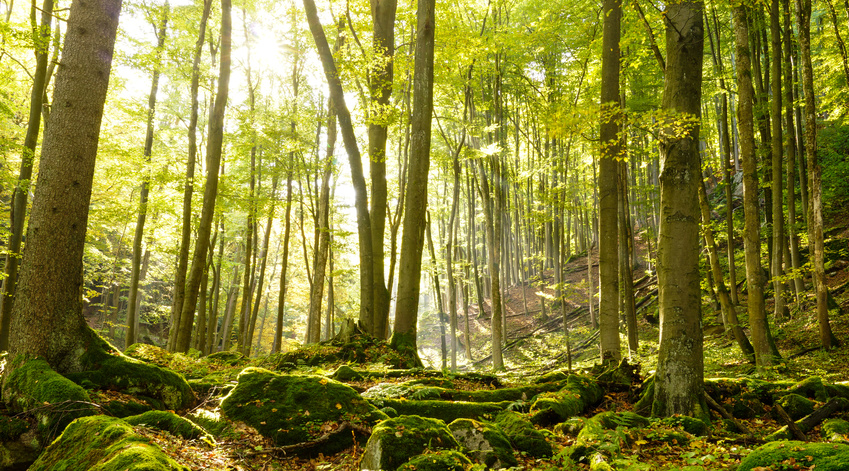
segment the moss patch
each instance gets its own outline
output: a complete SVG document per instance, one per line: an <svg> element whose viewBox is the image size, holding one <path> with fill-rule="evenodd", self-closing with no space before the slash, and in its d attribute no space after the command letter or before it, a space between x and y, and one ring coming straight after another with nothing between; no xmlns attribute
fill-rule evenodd
<svg viewBox="0 0 849 471"><path fill-rule="evenodd" d="M346 385L324 377L314 376L282 375L258 368L247 368L239 376L238 384L222 401L221 408L226 417L244 422L255 428L263 435L281 446L314 440L322 435L322 428L325 424L347 422L370 425L387 417L364 399L354 390ZM339 444L343 448L349 444Z"/></svg>
<svg viewBox="0 0 849 471"><path fill-rule="evenodd" d="M71 423L57 440L53 442L30 468L31 471L73 471L80 470L103 471L189 471L184 467L179 465L167 456L157 447L133 431L132 427L120 419L103 416L93 416L79 419Z"/></svg>
<svg viewBox="0 0 849 471"><path fill-rule="evenodd" d="M512 411L505 411L496 416L496 423L502 431L508 437L515 448L537 458L548 457L552 455L552 447L546 440L544 435L533 427L534 426L520 414Z"/></svg>
<svg viewBox="0 0 849 471"><path fill-rule="evenodd" d="M782 397L777 401L785 410L792 420L798 420L808 415L814 411L815 405L814 401L795 393L791 393Z"/></svg>
<svg viewBox="0 0 849 471"><path fill-rule="evenodd" d="M14 411L27 411L33 413L37 420L39 433L42 443L46 443L61 432L74 419L95 413L94 408L87 404L92 401L85 389L56 372L42 358L28 359L22 355L11 361L11 372L5 379L3 387L3 399Z"/></svg>
<svg viewBox="0 0 849 471"><path fill-rule="evenodd" d="M125 418L125 421L131 425L145 425L160 430L169 432L173 435L188 439L196 439L205 438L212 442L212 437L202 428L190 420L179 416L171 412L165 411L150 411L145 413Z"/></svg>
<svg viewBox="0 0 849 471"><path fill-rule="evenodd" d="M448 426L453 435L464 449L468 450L466 454L476 461L485 465L489 468L505 468L517 465L510 442L500 429L492 425L469 419L459 419L451 422Z"/></svg>
<svg viewBox="0 0 849 471"><path fill-rule="evenodd" d="M822 435L826 440L847 443L849 443L849 422L842 419L829 419L824 421L821 428Z"/></svg>
<svg viewBox="0 0 849 471"><path fill-rule="evenodd" d="M506 402L500 403L487 403L452 401L435 400L378 399L369 402L380 408L390 407L400 415L416 415L439 419L449 423L459 418L481 419L491 419L510 404Z"/></svg>
<svg viewBox="0 0 849 471"><path fill-rule="evenodd" d="M463 471L472 463L469 459L461 453L451 450L442 450L437 452L420 455L413 458L403 465L396 469L398 471Z"/></svg>
<svg viewBox="0 0 849 471"><path fill-rule="evenodd" d="M411 458L427 451L459 449L459 444L443 421L416 416L401 416L397 418L385 420L375 427L366 445L360 464L361 469L395 470Z"/></svg>
<svg viewBox="0 0 849 471"><path fill-rule="evenodd" d="M629 435L625 429L646 427L649 423L649 419L631 412L607 412L598 413L586 421L584 427L578 435L574 444L569 451L569 456L572 460L586 462L598 451L603 450L607 453L617 453L623 442L627 442Z"/></svg>
<svg viewBox="0 0 849 471"><path fill-rule="evenodd" d="M738 467L738 471L750 471L759 467L766 467L774 471L797 469L801 466L807 469L815 467L816 471L841 471L846 469L846 465L849 461L849 445L826 443L809 443L797 441L776 441L759 447L745 458ZM787 461L792 459L794 463Z"/></svg>
<svg viewBox="0 0 849 471"><path fill-rule="evenodd" d="M539 394L531 406L531 422L541 424L549 424L555 422L561 422L570 418L597 404L604 397L604 392L595 381L588 377L573 375L568 378L564 387L556 392Z"/></svg>

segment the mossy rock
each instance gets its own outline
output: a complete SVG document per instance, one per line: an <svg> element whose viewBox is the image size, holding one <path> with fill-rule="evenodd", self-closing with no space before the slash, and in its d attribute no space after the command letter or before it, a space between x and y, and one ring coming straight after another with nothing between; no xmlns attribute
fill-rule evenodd
<svg viewBox="0 0 849 471"><path fill-rule="evenodd" d="M650 415L652 410L654 398L654 382L655 376L651 375L643 381L641 386L642 394L634 406L634 411L639 414L646 416Z"/></svg>
<svg viewBox="0 0 849 471"><path fill-rule="evenodd" d="M621 429L634 428L640 428L648 426L650 422L647 418L632 412L613 412L609 411L600 413L587 420L584 426L569 451L569 457L576 462L587 462L599 449L603 448L607 451L611 451L611 447L618 449L621 441L630 436Z"/></svg>
<svg viewBox="0 0 849 471"><path fill-rule="evenodd" d="M214 442L214 438L201 427L190 420L179 416L169 411L149 411L141 414L125 418L124 420L131 425L145 425L149 427L168 432L173 435L181 437L188 440L199 439L204 439L209 442Z"/></svg>
<svg viewBox="0 0 849 471"><path fill-rule="evenodd" d="M414 386L418 385L425 386L441 388L446 389L451 389L455 388L455 383L451 380L446 378L436 377L428 377L424 378L420 378L408 381L403 383L410 386Z"/></svg>
<svg viewBox="0 0 849 471"><path fill-rule="evenodd" d="M186 409L195 403L196 399L195 394L183 376L169 369L164 368L121 355L106 354L98 356L93 362L89 362L90 370L79 373L69 374L68 378L80 385L93 385L99 389L117 390L137 397L146 399L155 407L178 411Z"/></svg>
<svg viewBox="0 0 849 471"><path fill-rule="evenodd" d="M755 450L743 459L736 471L750 471L756 468L763 467L769 469L796 469L800 466L806 469L815 469L819 471L845 471L849 461L849 445L830 443L809 443L798 441L775 441L761 446ZM781 463L792 458L796 463L785 468Z"/></svg>
<svg viewBox="0 0 849 471"><path fill-rule="evenodd" d="M597 404L604 397L604 392L592 378L574 375L568 378L564 387L555 393L544 393L537 396L530 408L532 422L536 424L549 424L566 420Z"/></svg>
<svg viewBox="0 0 849 471"><path fill-rule="evenodd" d="M679 428L692 435L697 436L703 436L707 434L709 429L709 424L697 418L686 416L677 415L675 416L662 418L658 422L664 425L675 428Z"/></svg>
<svg viewBox="0 0 849 471"><path fill-rule="evenodd" d="M568 371L562 370L557 371L549 372L535 379L533 383L538 383L561 382L566 380L570 375Z"/></svg>
<svg viewBox="0 0 849 471"><path fill-rule="evenodd" d="M446 450L456 450L460 448L459 444L443 421L417 416L401 416L380 422L373 430L364 450L360 463L360 469L377 470L394 470L405 463L411 458L427 451Z"/></svg>
<svg viewBox="0 0 849 471"><path fill-rule="evenodd" d="M460 418L481 419L490 419L507 407L510 403L488 403L436 400L377 399L369 401L379 408L391 407L400 415L416 415L443 420L448 423Z"/></svg>
<svg viewBox="0 0 849 471"><path fill-rule="evenodd" d="M824 439L835 442L849 443L849 422L842 419L828 419L822 423L821 432Z"/></svg>
<svg viewBox="0 0 849 471"><path fill-rule="evenodd" d="M516 449L527 453L531 456L537 458L543 458L552 456L552 448L542 433L537 430L529 420L525 419L522 415L512 411L503 411L496 418L495 423L508 438Z"/></svg>
<svg viewBox="0 0 849 471"><path fill-rule="evenodd" d="M325 377L278 374L264 369L251 367L244 370L239 376L237 386L222 400L221 410L229 418L243 422L255 428L263 435L278 445L289 445L314 440L322 435L322 426L329 423L364 423L371 425L387 416L363 399L352 387ZM343 448L349 444L340 442L333 445Z"/></svg>
<svg viewBox="0 0 849 471"><path fill-rule="evenodd" d="M79 470L102 471L190 471L185 467L180 465L163 453L158 447L142 436L137 434L130 425L120 419L103 416L92 416L78 419L71 423L57 439L49 446L29 469L33 471L74 471Z"/></svg>
<svg viewBox="0 0 849 471"><path fill-rule="evenodd" d="M464 471L471 465L471 461L460 452L452 450L441 450L431 453L423 454L412 458L406 463L397 468L398 471Z"/></svg>
<svg viewBox="0 0 849 471"><path fill-rule="evenodd" d="M824 386L827 394L830 398L837 397L841 397L849 399L849 385L843 384L837 383L839 384L827 384Z"/></svg>
<svg viewBox="0 0 849 471"><path fill-rule="evenodd" d="M579 417L572 417L564 422L557 424L553 429L555 433L568 436L575 437L578 435L585 425L586 419Z"/></svg>
<svg viewBox="0 0 849 471"><path fill-rule="evenodd" d="M62 432L74 419L96 413L94 407L90 405L91 400L86 390L72 381L56 372L42 358L28 359L22 355L10 361L10 373L5 377L2 393L3 400L14 411L30 411L36 416L38 433L43 444L47 443Z"/></svg>
<svg viewBox="0 0 849 471"><path fill-rule="evenodd" d="M344 382L355 381L359 381L364 379L363 375L359 372L347 365L340 365L337 369L330 377L337 381Z"/></svg>
<svg viewBox="0 0 849 471"><path fill-rule="evenodd" d="M122 418L141 414L148 411L152 410L151 406L135 401L126 401L114 400L101 403L101 409L109 415L116 417Z"/></svg>
<svg viewBox="0 0 849 471"><path fill-rule="evenodd" d="M141 343L135 343L126 348L123 353L127 356L163 367L168 367L173 359L174 354L165 349L153 345Z"/></svg>
<svg viewBox="0 0 849 471"><path fill-rule="evenodd" d="M793 421L798 420L808 415L814 411L815 407L815 402L803 396L793 393L782 396L777 401L792 419Z"/></svg>
<svg viewBox="0 0 849 471"><path fill-rule="evenodd" d="M384 407L380 409L379 410L385 414L390 418L398 417L399 416L398 411L391 407Z"/></svg>
<svg viewBox="0 0 849 471"><path fill-rule="evenodd" d="M812 376L799 382L787 389L787 394L796 394L822 402L826 402L828 400L829 396L821 377L817 376Z"/></svg>
<svg viewBox="0 0 849 471"><path fill-rule="evenodd" d="M362 393L362 397L369 400L390 399L397 399L405 397L409 394L411 387L403 383L382 382L375 385Z"/></svg>
<svg viewBox="0 0 849 471"><path fill-rule="evenodd" d="M26 421L17 417L11 417L4 415L0 415L0 442L7 442L16 440L30 428L30 424Z"/></svg>
<svg viewBox="0 0 849 471"><path fill-rule="evenodd" d="M459 419L450 423L448 427L455 438L467 452L466 454L477 462L484 464L489 468L496 469L511 467L517 465L510 442L501 430L492 425L470 419Z"/></svg>
<svg viewBox="0 0 849 471"><path fill-rule="evenodd" d="M219 352L213 353L203 358L204 361L214 362L231 366L240 366L248 363L249 361L242 353L234 351L223 351Z"/></svg>
<svg viewBox="0 0 849 471"><path fill-rule="evenodd" d="M744 392L725 400L725 407L735 418L742 419L751 419L763 416L766 412L764 405L761 401L758 394L751 392Z"/></svg>
<svg viewBox="0 0 849 471"><path fill-rule="evenodd" d="M216 438L222 438L232 436L234 428L231 422L222 417L220 413L203 409L197 409L186 415L188 419L202 428Z"/></svg>

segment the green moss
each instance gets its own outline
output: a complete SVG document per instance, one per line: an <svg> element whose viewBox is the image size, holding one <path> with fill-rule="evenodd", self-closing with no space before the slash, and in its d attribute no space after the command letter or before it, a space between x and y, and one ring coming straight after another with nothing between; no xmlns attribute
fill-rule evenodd
<svg viewBox="0 0 849 471"><path fill-rule="evenodd" d="M639 399L634 405L634 409L636 413L646 416L651 414L654 400L654 382L655 376L653 375L645 379L641 388L643 392Z"/></svg>
<svg viewBox="0 0 849 471"><path fill-rule="evenodd" d="M27 422L19 418L0 415L0 442L6 442L15 440L28 430L30 424Z"/></svg>
<svg viewBox="0 0 849 471"><path fill-rule="evenodd" d="M575 437L578 435L585 425L586 419L579 417L572 417L564 422L557 424L553 429L555 433L568 436Z"/></svg>
<svg viewBox="0 0 849 471"><path fill-rule="evenodd" d="M330 376L335 380L342 382L356 381L363 380L363 375L347 365L342 365Z"/></svg>
<svg viewBox="0 0 849 471"><path fill-rule="evenodd" d="M588 461L592 455L601 450L608 454L618 453L621 445L629 436L623 429L645 427L650 423L647 418L631 412L608 412L599 413L587 420L584 426L569 451L569 457L575 461Z"/></svg>
<svg viewBox="0 0 849 471"><path fill-rule="evenodd" d="M552 455L552 449L550 444L546 440L544 435L534 428L534 426L520 414L510 411L505 411L497 415L495 422L501 430L508 438L517 450L526 452L530 455L537 458L548 457Z"/></svg>
<svg viewBox="0 0 849 471"><path fill-rule="evenodd" d="M849 422L842 419L829 419L824 421L821 428L822 435L826 440L846 443L849 442Z"/></svg>
<svg viewBox="0 0 849 471"><path fill-rule="evenodd" d="M216 438L223 438L233 435L234 426L217 412L202 409L198 409L186 415L188 419L197 424Z"/></svg>
<svg viewBox="0 0 849 471"><path fill-rule="evenodd" d="M510 403L485 403L437 400L416 400L394 399L377 399L369 402L380 408L389 407L395 409L399 415L416 415L440 419L446 422L450 422L460 418L478 419L483 418L488 419L493 417L507 407Z"/></svg>
<svg viewBox="0 0 849 471"><path fill-rule="evenodd" d="M808 415L814 411L815 405L814 401L795 393L791 393L780 397L777 402L787 413L794 421L802 418Z"/></svg>
<svg viewBox="0 0 849 471"><path fill-rule="evenodd" d="M677 416L663 418L658 421L660 423L673 428L678 428L682 429L688 433L697 436L702 436L708 433L709 425L703 421L696 418L685 416L675 415Z"/></svg>
<svg viewBox="0 0 849 471"><path fill-rule="evenodd" d="M74 419L96 413L90 404L91 400L87 392L83 388L56 372L41 358L29 359L24 356L18 356L10 362L10 372L6 378L3 387L3 399L13 411L31 411L37 419L39 434L45 443L60 433Z"/></svg>
<svg viewBox="0 0 849 471"><path fill-rule="evenodd" d="M149 411L145 413L125 418L125 421L131 425L145 425L149 427L168 432L175 436L177 436L187 439L196 439L205 438L209 441L213 441L211 436L202 428L190 420L179 416L170 411Z"/></svg>
<svg viewBox="0 0 849 471"><path fill-rule="evenodd" d="M188 471L188 468L181 466L168 457L156 446L152 444L145 438L135 433L130 425L119 419L102 416L93 416L75 420L65 430L44 452L29 469L33 471L75 471L79 470L102 471Z"/></svg>
<svg viewBox="0 0 849 471"><path fill-rule="evenodd" d="M121 418L141 414L152 409L150 406L134 401L125 402L123 401L116 400L114 401L109 401L101 404L101 408L109 415Z"/></svg>
<svg viewBox="0 0 849 471"><path fill-rule="evenodd" d="M471 461L461 453L451 450L442 450L437 452L420 455L411 459L396 470L401 471L464 471L467 467L471 465Z"/></svg>
<svg viewBox="0 0 849 471"><path fill-rule="evenodd" d="M389 344L390 348L398 352L398 354L407 359L407 367L422 367L423 365L418 355L416 340L416 333L412 332L402 333L394 332L390 339Z"/></svg>
<svg viewBox="0 0 849 471"><path fill-rule="evenodd" d="M828 394L824 385L821 377L817 376L813 376L799 382L787 389L787 394L796 394L822 402L826 402L828 399Z"/></svg>
<svg viewBox="0 0 849 471"><path fill-rule="evenodd" d="M321 429L324 424L347 422L372 424L387 417L361 397L355 390L344 384L324 377L314 376L282 375L258 368L247 368L239 375L238 384L222 401L221 408L226 417L244 422L255 428L263 435L279 445L293 444L313 440L322 435ZM343 447L349 444L338 443Z"/></svg>
<svg viewBox="0 0 849 471"><path fill-rule="evenodd" d="M750 471L758 467L766 467L774 471L799 469L799 465L809 470L814 468L818 471L840 471L845 470L849 459L849 445L829 443L809 443L797 441L776 441L764 445L758 448L745 458L737 469L739 471ZM792 458L794 463L783 463Z"/></svg>
<svg viewBox="0 0 849 471"><path fill-rule="evenodd" d="M193 391L182 375L169 370L124 356L114 355L105 355L97 358L97 362L90 364L90 370L68 375L68 378L79 384L86 382L94 383L98 388L118 390L141 398L152 399L160 403L162 407L172 410L184 410L193 404L196 399ZM153 401L154 406L160 406Z"/></svg>
<svg viewBox="0 0 849 471"><path fill-rule="evenodd" d="M220 352L217 352L204 357L205 362L206 361L233 366L244 365L248 363L248 360L242 353L234 351L224 351Z"/></svg>
<svg viewBox="0 0 849 471"><path fill-rule="evenodd" d="M605 393L595 381L588 377L573 375L568 378L565 386L557 392L551 393L545 393L538 395L531 406L531 422L538 424L548 424L556 422L561 422L582 412L598 403Z"/></svg>
<svg viewBox="0 0 849 471"><path fill-rule="evenodd" d="M511 467L517 465L510 442L500 429L492 425L469 419L459 419L451 422L448 426L454 436L464 449L468 450L467 455L490 468L498 468Z"/></svg>
<svg viewBox="0 0 849 471"><path fill-rule="evenodd" d="M367 469L394 470L414 456L419 455L427 451L446 450L458 450L460 446L443 421L416 416L401 416L383 421L374 428L363 452L360 464L360 469Z"/></svg>
<svg viewBox="0 0 849 471"><path fill-rule="evenodd" d="M135 343L126 348L123 353L128 356L136 359L157 365L163 367L168 367L173 359L174 354L162 348L153 345L140 343Z"/></svg>

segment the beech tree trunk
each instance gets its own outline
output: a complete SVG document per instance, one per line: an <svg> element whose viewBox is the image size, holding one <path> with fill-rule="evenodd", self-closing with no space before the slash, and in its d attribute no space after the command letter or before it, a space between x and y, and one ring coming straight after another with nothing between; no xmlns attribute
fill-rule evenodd
<svg viewBox="0 0 849 471"><path fill-rule="evenodd" d="M54 109L44 137L39 167L39 182L36 186L27 233L27 245L23 256L12 317L9 351L13 355L41 356L58 372L66 374L84 369L81 357L94 333L89 329L82 314L83 256L92 186L100 129L121 5L121 0L77 0L71 4L60 69L57 74L53 102L64 104Z"/></svg>
<svg viewBox="0 0 849 471"><path fill-rule="evenodd" d="M709 416L703 393L703 337L701 325L701 301L699 267L699 220L698 185L701 178L699 144L703 50L703 4L699 1L683 1L666 7L666 41L668 53L662 107L682 130L661 129L660 145L662 168L660 176L660 223L658 243L658 276L660 323L660 342L652 411L655 416L687 415L701 418Z"/></svg>

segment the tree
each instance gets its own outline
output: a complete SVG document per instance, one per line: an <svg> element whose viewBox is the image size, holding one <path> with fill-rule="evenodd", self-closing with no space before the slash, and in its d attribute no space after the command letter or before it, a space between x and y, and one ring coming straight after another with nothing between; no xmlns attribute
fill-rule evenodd
<svg viewBox="0 0 849 471"><path fill-rule="evenodd" d="M421 276L421 262L424 239L424 223L427 205L427 188L431 141L431 127L433 104L433 70L435 15L435 0L418 0L416 48L413 84L413 101L411 151L404 205L405 209L401 247L396 310L394 328L391 345L398 350L409 354L417 360L416 345L416 327Z"/></svg>
<svg viewBox="0 0 849 471"><path fill-rule="evenodd" d="M658 276L660 323L660 342L652 412L656 416L679 414L700 417L708 417L703 391L703 341L701 325L701 301L699 267L699 218L698 187L701 177L699 147L699 121L701 114L701 87L704 38L703 27L703 4L699 1L683 1L668 5L665 13L667 56L662 107L669 121L661 131L660 152L663 163L660 178L660 223L658 243Z"/></svg>
<svg viewBox="0 0 849 471"><path fill-rule="evenodd" d="M621 14L621 4L619 0L605 0L603 4L604 22L602 44L601 101L601 123L600 127L601 153L599 164L599 272L600 294L599 315L600 347L603 361L612 361L617 363L621 357L618 324L619 291L618 280L618 167L617 160L620 156L621 150L619 103L619 49Z"/></svg>
<svg viewBox="0 0 849 471"><path fill-rule="evenodd" d="M54 108L44 137L39 168L39 178L35 189L25 248L14 306L9 349L10 353L42 357L60 373L80 371L85 367L81 358L95 334L88 327L82 314L83 255L99 135L121 5L121 0L76 0L71 6L60 68L57 75L53 102L61 105Z"/></svg>

